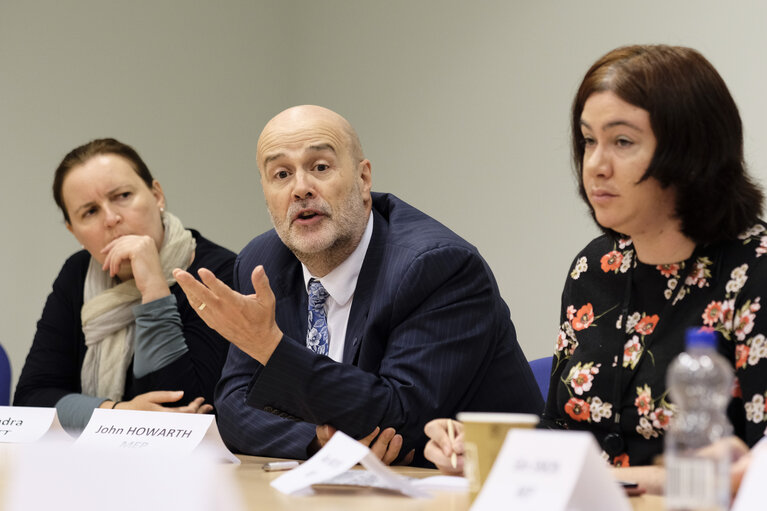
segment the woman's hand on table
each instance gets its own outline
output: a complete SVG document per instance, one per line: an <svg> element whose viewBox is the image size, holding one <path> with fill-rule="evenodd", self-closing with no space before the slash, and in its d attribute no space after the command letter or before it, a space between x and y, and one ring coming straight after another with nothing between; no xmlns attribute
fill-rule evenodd
<svg viewBox="0 0 767 511"><path fill-rule="evenodd" d="M743 440L733 435L722 439L702 449L698 452L701 456L708 457L717 457L722 456L725 452L729 454L731 465L730 476L731 474L731 494L734 496L737 492L751 460L751 452L747 444Z"/></svg>
<svg viewBox="0 0 767 511"><path fill-rule="evenodd" d="M427 423L424 430L429 439L424 451L424 456L436 466L442 473L450 475L463 475L464 463L464 457L463 428L460 422L449 419L436 419ZM448 426L448 420L451 420L454 430L454 438L452 442L449 437ZM456 453L456 467L452 466L452 455Z"/></svg>
<svg viewBox="0 0 767 511"><path fill-rule="evenodd" d="M171 403L176 402L183 397L183 391L152 391L137 396L130 400L118 402L116 406L114 401L108 400L101 404L99 408L108 408L147 411L156 411L186 413L198 413L203 414L212 412L213 408L211 404L204 404L204 397L197 397L188 404L183 406L171 407L162 406L165 403Z"/></svg>

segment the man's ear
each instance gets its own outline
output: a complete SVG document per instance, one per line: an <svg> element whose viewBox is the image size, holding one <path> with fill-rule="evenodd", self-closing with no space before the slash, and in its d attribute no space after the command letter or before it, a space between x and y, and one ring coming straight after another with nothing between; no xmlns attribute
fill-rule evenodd
<svg viewBox="0 0 767 511"><path fill-rule="evenodd" d="M364 159L359 162L358 166L360 173L361 187L360 187L366 199L369 199L372 186L372 167L371 163L368 159Z"/></svg>

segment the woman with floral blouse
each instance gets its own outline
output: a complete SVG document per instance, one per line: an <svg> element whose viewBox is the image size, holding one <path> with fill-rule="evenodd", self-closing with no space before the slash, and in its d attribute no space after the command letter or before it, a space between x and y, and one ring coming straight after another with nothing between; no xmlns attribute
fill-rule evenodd
<svg viewBox="0 0 767 511"><path fill-rule="evenodd" d="M767 289L767 230L760 218L763 193L750 179L744 167L742 126L738 110L722 78L704 57L690 48L662 46L628 46L611 51L589 68L571 107L573 157L581 195L604 234L587 245L575 258L565 283L549 394L541 422L542 427L592 431L602 448L605 459L618 468L651 465L663 449L663 437L676 411L665 384L667 366L683 349L687 327L708 327L720 333L719 351L731 361L738 381L728 412L736 434L751 446L765 434L767 382L767 312L761 313L761 296ZM450 444L443 441L441 421L426 426L433 440L425 452L439 467L449 466ZM620 470L619 476L640 481L651 491L661 489L662 472L654 466Z"/></svg>

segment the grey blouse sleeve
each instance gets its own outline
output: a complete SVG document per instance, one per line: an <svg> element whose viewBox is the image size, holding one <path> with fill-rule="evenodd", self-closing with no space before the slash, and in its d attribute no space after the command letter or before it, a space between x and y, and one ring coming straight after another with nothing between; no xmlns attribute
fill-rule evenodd
<svg viewBox="0 0 767 511"><path fill-rule="evenodd" d="M133 373L136 378L141 378L168 365L189 351L183 334L181 318L178 311L176 297L171 294L164 297L145 304L140 304L133 307L133 311L136 319Z"/></svg>

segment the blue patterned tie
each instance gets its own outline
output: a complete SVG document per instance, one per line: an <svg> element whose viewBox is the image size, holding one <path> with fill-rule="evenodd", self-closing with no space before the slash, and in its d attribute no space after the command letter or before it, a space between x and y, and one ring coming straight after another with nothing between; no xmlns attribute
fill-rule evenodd
<svg viewBox="0 0 767 511"><path fill-rule="evenodd" d="M307 347L317 353L323 355L327 355L329 347L329 336L326 315L324 307L325 302L329 295L325 289L319 281L314 279L309 279L309 285L308 308L308 329L306 341Z"/></svg>

